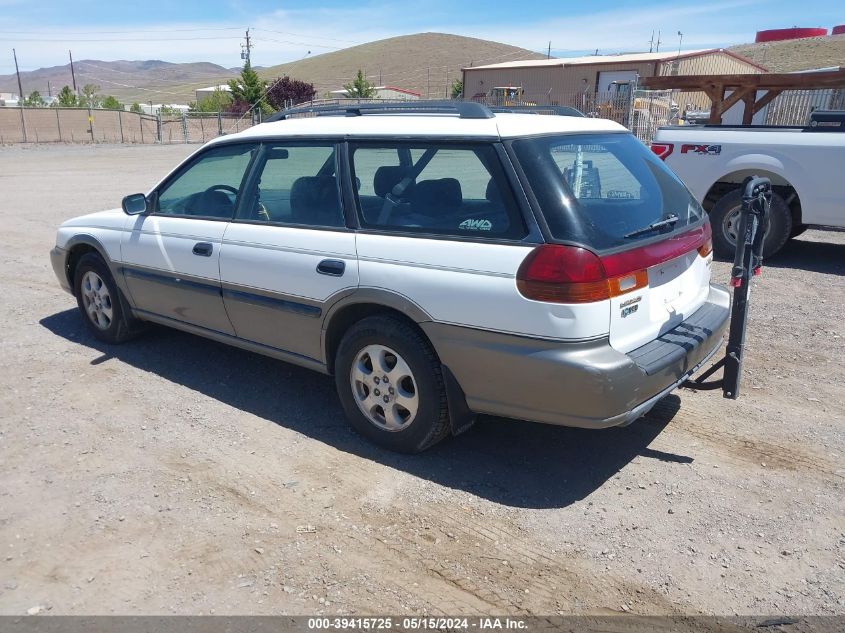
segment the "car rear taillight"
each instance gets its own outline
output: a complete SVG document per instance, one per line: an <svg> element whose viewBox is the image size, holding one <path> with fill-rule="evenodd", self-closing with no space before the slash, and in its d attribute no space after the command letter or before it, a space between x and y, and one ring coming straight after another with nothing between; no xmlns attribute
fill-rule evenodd
<svg viewBox="0 0 845 633"><path fill-rule="evenodd" d="M646 286L648 282L647 270L630 271L621 275L609 276L602 259L594 253L584 248L572 246L545 244L534 249L522 263L517 274L517 285L521 294L527 298L539 301L559 303L584 303L602 301Z"/></svg>
<svg viewBox="0 0 845 633"><path fill-rule="evenodd" d="M706 257L711 254L713 250L712 235L712 229L709 220L704 225L705 232L703 244L699 246L698 251L701 257Z"/></svg>
<svg viewBox="0 0 845 633"><path fill-rule="evenodd" d="M659 143L653 142L650 147L653 153L657 155L661 160L665 160L668 156L672 154L674 147L674 145L670 143Z"/></svg>
<svg viewBox="0 0 845 633"><path fill-rule="evenodd" d="M712 237L709 221L701 226L678 235L672 235L663 240L621 252L600 256L583 247L552 244L544 244L532 250L520 266L516 276L518 290L526 298L538 301L558 303L582 303L602 301L648 286L648 268L681 256L695 250L700 254L708 249L712 250Z"/></svg>

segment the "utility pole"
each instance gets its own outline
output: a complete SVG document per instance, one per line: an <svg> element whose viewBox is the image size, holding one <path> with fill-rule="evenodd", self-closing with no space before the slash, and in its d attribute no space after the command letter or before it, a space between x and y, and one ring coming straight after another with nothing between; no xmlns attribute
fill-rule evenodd
<svg viewBox="0 0 845 633"><path fill-rule="evenodd" d="M74 66L73 63L72 52L69 50L70 67L72 76L72 81L74 94L78 94L77 90L77 86L75 78Z"/></svg>
<svg viewBox="0 0 845 633"><path fill-rule="evenodd" d="M13 47L13 54L16 71L19 93L20 105L23 106L24 93L23 93L21 81L15 49Z"/></svg>
<svg viewBox="0 0 845 633"><path fill-rule="evenodd" d="M431 92L430 71L430 67L428 67L427 70L427 86L426 99L430 99Z"/></svg>
<svg viewBox="0 0 845 633"><path fill-rule="evenodd" d="M249 29L248 27L245 33L245 44L241 44L242 48L241 59L245 60L247 64L251 65L251 49L254 45L251 43Z"/></svg>
<svg viewBox="0 0 845 633"><path fill-rule="evenodd" d="M48 89L48 95L51 99L52 97L52 93L50 80L47 81Z"/></svg>
<svg viewBox="0 0 845 633"><path fill-rule="evenodd" d="M681 49L682 43L683 33L680 31L677 32L679 39L678 55L680 58L681 53Z"/></svg>
<svg viewBox="0 0 845 633"><path fill-rule="evenodd" d="M651 53L653 52L654 40L654 31L653 29L651 36L650 42L650 46L649 53Z"/></svg>
<svg viewBox="0 0 845 633"><path fill-rule="evenodd" d="M551 41L549 41L547 55L547 59L550 59L551 43Z"/></svg>
<svg viewBox="0 0 845 633"><path fill-rule="evenodd" d="M22 128L23 142L26 144L27 140L26 123L24 113L24 99L18 64L14 47L13 50L13 54L16 71L18 87L19 89L19 103Z"/></svg>
<svg viewBox="0 0 845 633"><path fill-rule="evenodd" d="M659 52L659 50L661 42L661 32L662 31L658 30L658 38L656 44L656 48L655 52Z"/></svg>

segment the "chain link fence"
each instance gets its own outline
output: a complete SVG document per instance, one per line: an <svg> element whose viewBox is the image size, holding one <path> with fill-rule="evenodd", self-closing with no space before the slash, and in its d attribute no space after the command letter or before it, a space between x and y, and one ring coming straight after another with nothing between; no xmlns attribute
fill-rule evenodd
<svg viewBox="0 0 845 633"><path fill-rule="evenodd" d="M186 113L174 115L153 115L125 111L81 108L36 108L0 107L0 144L29 142L158 143L203 143L216 137L241 131L261 122L260 112L249 112L244 115L221 113ZM697 111L701 115L709 112L710 102L704 93L687 93L669 90L650 91L623 84L608 92L579 92L565 95L539 94L526 94L517 89L507 94L475 96L472 100L492 106L508 107L521 106L566 106L575 108L587 116L613 120L628 128L643 142L650 143L658 127L687 122L683 120L687 112ZM784 91L767 106L762 121L768 125L807 125L812 112L819 109L845 109L845 89ZM387 101L338 99L315 101L304 105L347 105L355 103L383 103Z"/></svg>
<svg viewBox="0 0 845 633"><path fill-rule="evenodd" d="M614 90L603 92L576 92L562 95L542 94L527 94L514 90L509 93L478 96L471 99L491 106L504 107L535 106L562 106L575 108L589 117L610 119L628 128L639 138L645 142L650 142L659 126L677 123L678 111L674 90L653 91L639 90L628 84L617 86Z"/></svg>
<svg viewBox="0 0 845 633"><path fill-rule="evenodd" d="M239 115L223 113L188 113L173 115L152 115L127 111L80 108L38 108L0 107L0 144L58 142L119 143L151 144L156 143L202 143L221 135L233 133L246 129L259 122L260 115Z"/></svg>
<svg viewBox="0 0 845 633"><path fill-rule="evenodd" d="M812 112L819 110L845 110L845 89L823 89L819 90L795 90L785 91L776 97L767 107L765 123L769 125L806 125Z"/></svg>

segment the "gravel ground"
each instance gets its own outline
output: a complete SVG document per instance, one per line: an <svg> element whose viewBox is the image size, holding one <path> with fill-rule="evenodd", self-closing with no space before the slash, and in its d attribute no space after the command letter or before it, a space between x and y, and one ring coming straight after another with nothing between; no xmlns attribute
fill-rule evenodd
<svg viewBox="0 0 845 633"><path fill-rule="evenodd" d="M3 321L0 444L0 614L126 614L436 614L845 614L845 465L845 337L841 326L845 297L845 233L809 231L768 263L754 293L743 395L736 403L712 393L682 391L665 398L651 414L628 428L593 432L483 417L471 431L418 457L397 456L373 447L348 430L329 377L161 327L124 346L104 346L86 334L72 298L60 290L47 260L57 224L68 217L118 204L122 194L146 189L195 147L42 146L0 148L0 220L3 230L0 312ZM729 265L716 263L716 278L726 282Z"/></svg>

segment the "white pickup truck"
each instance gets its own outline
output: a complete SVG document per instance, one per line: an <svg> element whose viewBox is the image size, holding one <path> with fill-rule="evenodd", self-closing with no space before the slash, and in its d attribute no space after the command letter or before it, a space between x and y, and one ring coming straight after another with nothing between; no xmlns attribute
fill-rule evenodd
<svg viewBox="0 0 845 633"><path fill-rule="evenodd" d="M770 228L764 243L764 256L770 256L782 248L787 240L800 234L809 226L845 227L845 122L839 126L821 127L771 127L675 126L658 128L651 149L679 176L710 216L713 230L713 245L717 255L730 259L733 255L741 201L741 184L748 175L768 176L773 185Z"/></svg>

